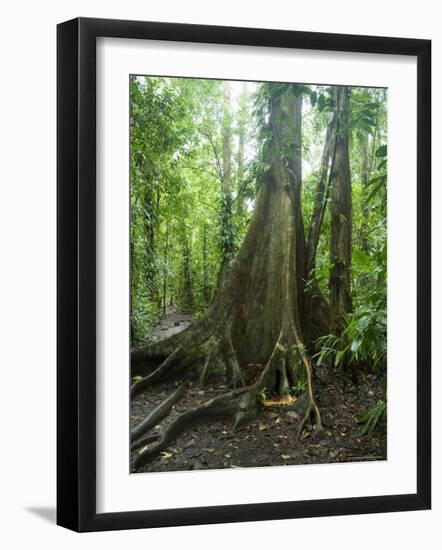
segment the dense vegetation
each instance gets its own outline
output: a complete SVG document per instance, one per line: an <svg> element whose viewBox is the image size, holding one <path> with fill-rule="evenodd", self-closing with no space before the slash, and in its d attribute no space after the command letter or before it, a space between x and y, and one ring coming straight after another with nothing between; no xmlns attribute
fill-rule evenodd
<svg viewBox="0 0 442 550"><path fill-rule="evenodd" d="M132 374L138 376L132 389L134 394L167 375L193 380L225 380L234 390L184 414L155 444L139 455L142 462L166 448L174 436L197 417L210 414L231 416L236 424L256 414L256 405L266 395L281 398L305 392L305 405L299 431L310 418L319 432L323 425L313 395L313 378L316 366L337 369L343 379L354 375L356 369L369 368L383 378L386 364L386 280L387 136L386 89L271 83L251 83L133 76L130 81L131 271L131 310ZM162 342L151 341L150 334L160 317L172 308L192 315L196 320L188 330ZM386 411L384 402L376 406L381 419Z"/></svg>

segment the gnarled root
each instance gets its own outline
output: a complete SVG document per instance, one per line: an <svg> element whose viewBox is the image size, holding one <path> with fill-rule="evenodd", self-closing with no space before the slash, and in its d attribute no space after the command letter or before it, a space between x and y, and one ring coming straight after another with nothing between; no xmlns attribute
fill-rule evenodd
<svg viewBox="0 0 442 550"><path fill-rule="evenodd" d="M169 396L161 403L131 430L131 439L132 441L137 439L144 433L157 424L170 413L173 407L183 396L187 387L187 383L183 383Z"/></svg>
<svg viewBox="0 0 442 550"><path fill-rule="evenodd" d="M312 372L311 362L305 351L305 349L293 322L292 324L292 329L300 356L305 368L307 383L307 393L308 405L305 414L298 427L297 434L297 438L298 440L307 421L312 419L312 423L315 427L315 433L319 434L324 432L323 428L320 411L315 401L313 393Z"/></svg>
<svg viewBox="0 0 442 550"><path fill-rule="evenodd" d="M163 451L183 432L192 425L194 425L209 417L225 417L233 419L235 422L235 417L246 411L250 415L250 395L247 389L239 389L212 399L179 415L161 434L159 440L151 445L144 448L136 456L132 462L131 467L132 471L138 471L136 470L156 457Z"/></svg>
<svg viewBox="0 0 442 550"><path fill-rule="evenodd" d="M133 460L131 466L132 471L136 471L140 467L152 460L168 447L179 435L192 425L196 424L209 417L226 417L232 420L235 427L255 417L258 410L258 393L268 382L270 375L274 372L276 365L275 356L280 350L281 331L279 338L266 365L259 378L254 384L245 388L237 389L223 395L214 398L181 414L162 432L158 441L142 449Z"/></svg>
<svg viewBox="0 0 442 550"><path fill-rule="evenodd" d="M241 383L242 387L245 387L245 383L244 379L238 360L232 341L230 333L226 339L226 358L227 362L230 367L232 372L233 384L233 389L236 389L238 379Z"/></svg>
<svg viewBox="0 0 442 550"><path fill-rule="evenodd" d="M206 357L202 371L199 379L199 383L202 387L204 385L207 376L211 358L212 350L211 350L207 353Z"/></svg>
<svg viewBox="0 0 442 550"><path fill-rule="evenodd" d="M136 382L131 386L130 391L131 397L139 393L150 385L158 380L165 375L170 368L180 352L182 348L179 345L163 362L160 366L151 373Z"/></svg>
<svg viewBox="0 0 442 550"><path fill-rule="evenodd" d="M154 433L146 435L135 441L131 443L131 451L138 449L154 442L158 440L160 436L159 432L154 432Z"/></svg>
<svg viewBox="0 0 442 550"><path fill-rule="evenodd" d="M275 387L275 383L279 380L279 390L284 395L288 393L293 375L287 365L288 342L286 337L287 331L282 329L270 356L258 379L251 385L238 389L236 387L236 380L244 381L231 339L225 339L223 348L227 365L231 367L234 380L234 389L228 393L215 397L200 405L181 413L158 435L143 438L144 446L136 455L131 464L131 470L135 471L152 460L169 447L176 438L190 427L210 418L226 418L233 422L233 428L256 417L259 406L259 394L262 389ZM306 423L313 417L316 432L323 431L320 413L313 396L311 364L294 325L292 325L293 335L300 358L305 368L307 383L306 397L307 401L305 414L299 425L297 435L298 439ZM134 429L131 435L133 440L132 449L141 448L141 443L135 440L155 425L170 412L171 408L184 392L182 385L155 409L139 424ZM178 354L178 347L155 372L141 380L150 379L143 387L151 383L152 377L159 369L163 369L166 362L170 364L172 355ZM204 382L212 355L210 350L205 360L200 382Z"/></svg>
<svg viewBox="0 0 442 550"><path fill-rule="evenodd" d="M299 440L303 429L308 421L310 420L315 429L315 434L322 434L323 430L320 413L319 409L314 401L312 403L311 400L308 404L307 409L304 416L300 422L297 431L296 439Z"/></svg>

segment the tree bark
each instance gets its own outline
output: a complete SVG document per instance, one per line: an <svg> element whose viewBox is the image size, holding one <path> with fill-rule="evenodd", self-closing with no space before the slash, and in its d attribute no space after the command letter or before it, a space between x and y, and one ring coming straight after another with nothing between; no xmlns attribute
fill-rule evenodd
<svg viewBox="0 0 442 550"><path fill-rule="evenodd" d="M232 205L232 138L231 115L231 96L230 83L227 81L223 81L223 106L222 153L222 171L221 194L221 262L218 277L218 287L220 288L226 279L235 250L234 243Z"/></svg>
<svg viewBox="0 0 442 550"><path fill-rule="evenodd" d="M349 156L349 88L340 86L337 91L337 105L338 119L336 139L336 147L331 176L331 206L330 277L329 281L330 291L330 323L332 333L339 335L343 331L345 320L345 314L351 311L352 307L350 280L352 235L352 211L351 178Z"/></svg>
<svg viewBox="0 0 442 550"><path fill-rule="evenodd" d="M182 286L181 301L182 311L186 313L192 313L194 308L193 286L191 268L191 250L188 235L184 232L183 241L183 257Z"/></svg>
<svg viewBox="0 0 442 550"><path fill-rule="evenodd" d="M315 272L316 266L316 258L322 224L324 219L330 187L330 170L336 144L336 134L337 116L336 112L327 127L318 181L314 201L306 248L305 288L303 314L306 331L312 338L316 338L329 328L330 316L329 306L318 285Z"/></svg>
<svg viewBox="0 0 442 550"><path fill-rule="evenodd" d="M244 195L244 155L246 135L245 119L247 95L247 90L246 83L243 81L240 98L240 102L238 128L238 146L237 159L236 182L236 188L237 192L235 208L235 212L238 219L242 219L244 215L245 198Z"/></svg>
<svg viewBox="0 0 442 550"><path fill-rule="evenodd" d="M210 303L211 292L209 282L209 270L207 248L207 224L203 224L202 249L202 293L204 302L206 306Z"/></svg>
<svg viewBox="0 0 442 550"><path fill-rule="evenodd" d="M314 272L316 265L316 254L324 215L330 180L329 176L330 166L335 145L336 133L336 113L327 127L318 182L315 194L311 220L308 234L306 260L307 278L314 276Z"/></svg>
<svg viewBox="0 0 442 550"><path fill-rule="evenodd" d="M169 221L167 221L166 224L165 243L163 261L163 295L162 299L163 305L163 315L167 314L166 313L167 301L167 289L168 267L168 262L169 240Z"/></svg>
<svg viewBox="0 0 442 550"><path fill-rule="evenodd" d="M360 245L363 251L367 253L368 251L368 245L366 233L366 226L369 209L366 199L368 195L369 189L368 185L370 177L369 174L369 134L364 131L362 135L361 146L360 175L362 191L362 213L359 234Z"/></svg>
<svg viewBox="0 0 442 550"><path fill-rule="evenodd" d="M293 98L289 97L288 111L294 114L286 120L287 127L285 132L289 138L292 133L292 154L289 159L289 178L293 192L293 204L295 220L295 236L297 284L298 288L298 307L302 311L304 294L301 290L304 285L306 269L306 247L304 223L302 213L302 114L303 94L297 92L297 86L293 87Z"/></svg>

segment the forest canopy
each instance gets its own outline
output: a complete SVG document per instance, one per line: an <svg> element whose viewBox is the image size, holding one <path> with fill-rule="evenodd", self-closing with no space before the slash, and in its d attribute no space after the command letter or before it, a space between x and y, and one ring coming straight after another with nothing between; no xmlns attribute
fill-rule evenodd
<svg viewBox="0 0 442 550"><path fill-rule="evenodd" d="M143 76L130 76L130 183L131 313L132 372L135 388L141 381L144 390L166 373L192 380L211 379L234 388L229 398L214 406L216 415L231 415L236 425L242 419L235 408L238 388L242 387L240 410L251 410L265 398L307 395L299 426L298 436L310 421L318 430L323 424L312 392L316 369L329 368L345 379L366 368L383 381L386 373L387 179L387 89L284 83L266 83ZM163 340L154 328L173 311L187 316L190 327ZM365 423L374 425L385 416L385 395L368 413ZM152 456L164 450L171 440L168 436L153 446ZM151 459L150 447L135 458L137 465Z"/></svg>

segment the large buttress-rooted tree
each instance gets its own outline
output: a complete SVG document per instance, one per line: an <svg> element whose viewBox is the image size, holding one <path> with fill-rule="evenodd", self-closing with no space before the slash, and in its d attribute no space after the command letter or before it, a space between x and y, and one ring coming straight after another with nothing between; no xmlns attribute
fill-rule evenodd
<svg viewBox="0 0 442 550"><path fill-rule="evenodd" d="M133 465L134 469L149 461L170 445L183 430L209 416L224 416L231 419L235 425L252 418L257 414L260 405L259 394L263 388L282 397L287 396L290 388L300 380L306 381L306 395L297 434L310 419L318 431L322 430L320 413L313 396L311 363L304 344L305 337L301 309L304 273L298 271L305 268L305 246L300 206L300 134L302 103L296 93L296 86L287 85L281 94L281 87L269 85L266 89L268 101L268 142L265 153L265 168L257 196L254 211L243 243L220 290L203 317L181 333L143 349L132 353L132 372L144 374L131 388L132 395L144 390L155 381L168 377L180 377L197 380L223 379L232 385L233 390L181 414L156 439L154 435L136 456ZM155 423L160 414L170 409L173 395L155 413ZM151 426L152 422L145 418L143 426Z"/></svg>

